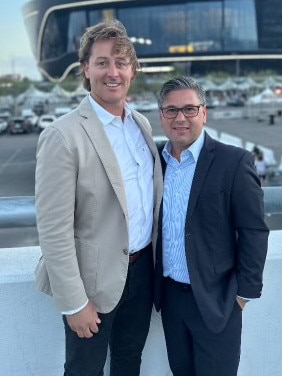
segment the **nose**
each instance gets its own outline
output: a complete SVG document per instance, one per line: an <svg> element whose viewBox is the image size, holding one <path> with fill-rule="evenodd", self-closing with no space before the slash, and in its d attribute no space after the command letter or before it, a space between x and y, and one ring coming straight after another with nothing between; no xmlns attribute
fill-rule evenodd
<svg viewBox="0 0 282 376"><path fill-rule="evenodd" d="M108 75L112 77L114 77L118 75L118 69L114 63L110 63L112 64L109 64L108 71Z"/></svg>
<svg viewBox="0 0 282 376"><path fill-rule="evenodd" d="M182 110L179 110L177 116L174 118L177 120L184 120L182 119L186 120L186 117L184 115Z"/></svg>

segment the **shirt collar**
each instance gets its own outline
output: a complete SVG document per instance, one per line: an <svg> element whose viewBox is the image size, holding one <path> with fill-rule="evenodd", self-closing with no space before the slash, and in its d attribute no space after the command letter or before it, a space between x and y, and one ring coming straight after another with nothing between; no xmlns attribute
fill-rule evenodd
<svg viewBox="0 0 282 376"><path fill-rule="evenodd" d="M191 153L194 159L195 163L197 163L199 156L199 155L204 144L204 130L203 128L201 133L195 142L189 147L183 151L182 152L181 154L185 155L186 154ZM172 145L171 146L171 141L168 141L165 145L164 150L163 148L162 154L166 162L172 157L171 151Z"/></svg>
<svg viewBox="0 0 282 376"><path fill-rule="evenodd" d="M92 94L88 94L89 99L90 103L91 106L94 111L99 119L102 123L105 126L109 125L115 118L120 118L112 114L106 110L94 100L94 98L90 95ZM124 118L125 121L127 117L131 117L132 119L132 112L130 108L126 102L125 103L124 107L125 111L125 120Z"/></svg>

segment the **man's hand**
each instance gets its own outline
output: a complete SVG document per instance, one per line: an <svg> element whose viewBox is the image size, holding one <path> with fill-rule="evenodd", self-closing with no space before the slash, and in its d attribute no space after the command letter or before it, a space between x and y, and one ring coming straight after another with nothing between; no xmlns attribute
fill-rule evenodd
<svg viewBox="0 0 282 376"><path fill-rule="evenodd" d="M87 302L89 303L79 312L72 315L66 315L67 322L72 330L75 331L80 338L91 338L93 335L93 333L97 333L99 331L98 326L101 322L98 316L95 306L91 302Z"/></svg>
<svg viewBox="0 0 282 376"><path fill-rule="evenodd" d="M237 296L236 299L236 300L238 304L242 310L243 311L247 302L243 299Z"/></svg>

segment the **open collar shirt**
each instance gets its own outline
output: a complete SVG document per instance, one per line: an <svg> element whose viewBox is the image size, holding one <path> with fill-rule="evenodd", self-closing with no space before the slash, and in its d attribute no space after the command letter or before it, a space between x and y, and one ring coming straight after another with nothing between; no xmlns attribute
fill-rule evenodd
<svg viewBox="0 0 282 376"><path fill-rule="evenodd" d="M153 211L153 157L140 128L132 117L132 113L129 106L125 103L125 116L123 122L120 116L115 116L108 112L95 101L89 93L89 99L92 107L104 127L105 132L114 151L122 174L125 190L129 220L129 247L130 253L140 250L149 244L152 239Z"/></svg>
<svg viewBox="0 0 282 376"><path fill-rule="evenodd" d="M190 283L185 250L185 223L191 188L195 170L199 156L204 143L204 132L203 130L197 140L188 148L182 152L180 162L172 156L171 149L171 141L167 142L162 153L167 165L164 178L163 211L162 235L163 251L163 275L171 278L179 282L186 283Z"/></svg>

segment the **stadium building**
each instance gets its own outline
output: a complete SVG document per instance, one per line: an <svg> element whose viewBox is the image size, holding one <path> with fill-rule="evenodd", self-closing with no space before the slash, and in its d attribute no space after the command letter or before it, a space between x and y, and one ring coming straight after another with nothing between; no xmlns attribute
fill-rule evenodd
<svg viewBox="0 0 282 376"><path fill-rule="evenodd" d="M270 69L278 74L282 74L282 13L281 0L195 0L185 1L175 0L171 1L149 0L87 0L81 1L67 0L33 0L26 3L22 9L25 24L33 52L42 76L54 82L61 82L70 74L75 72L78 66L78 48L80 38L86 28L104 19L117 18L124 24L136 48L138 57L144 70L150 72L169 70L176 66L183 66L184 71L190 74L205 74L211 71L225 71L236 75Z"/></svg>

